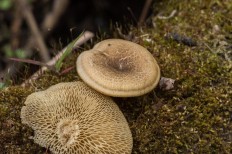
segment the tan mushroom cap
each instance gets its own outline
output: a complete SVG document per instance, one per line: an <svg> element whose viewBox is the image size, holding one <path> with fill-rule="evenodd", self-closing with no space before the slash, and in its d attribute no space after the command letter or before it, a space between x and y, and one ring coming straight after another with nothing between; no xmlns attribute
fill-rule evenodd
<svg viewBox="0 0 232 154"><path fill-rule="evenodd" d="M25 102L25 106L21 109L21 117L22 123L26 124L34 130L34 136L33 138L35 142L44 147L49 148L52 153L59 154L80 154L95 153L130 154L132 149L132 136L127 122L124 116L112 99L97 92L82 82L72 82L68 83L62 83L55 85L44 91L34 93L28 96Z"/></svg>
<svg viewBox="0 0 232 154"><path fill-rule="evenodd" d="M155 59L149 51L143 47L137 44L132 42L119 39L109 39L98 43L91 50L85 51L78 56L77 61L77 71L82 80L88 84L92 88L106 95L117 97L128 97L139 96L149 92L156 87L160 79L160 69Z"/></svg>

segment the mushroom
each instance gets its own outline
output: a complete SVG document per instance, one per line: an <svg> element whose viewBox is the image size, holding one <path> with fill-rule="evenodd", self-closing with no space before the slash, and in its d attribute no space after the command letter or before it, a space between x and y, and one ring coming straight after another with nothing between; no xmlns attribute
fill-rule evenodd
<svg viewBox="0 0 232 154"><path fill-rule="evenodd" d="M82 52L77 59L77 71L82 80L91 87L99 92L109 96L118 97L130 97L139 96L149 92L156 87L160 79L160 69L155 59L149 51L143 47L135 43L129 41L118 39L109 39L98 43L90 50Z"/></svg>
<svg viewBox="0 0 232 154"><path fill-rule="evenodd" d="M51 152L59 154L63 153L68 154L105 153L110 153L114 154L122 153L127 154L131 153L132 147L132 136L127 122L124 116L117 106L110 97L101 94L92 89L82 82L78 82L60 83L51 87L44 91L36 92L28 96L21 111L21 117L22 123L26 124L34 130L34 136L33 138L35 142L44 147L49 148Z"/></svg>

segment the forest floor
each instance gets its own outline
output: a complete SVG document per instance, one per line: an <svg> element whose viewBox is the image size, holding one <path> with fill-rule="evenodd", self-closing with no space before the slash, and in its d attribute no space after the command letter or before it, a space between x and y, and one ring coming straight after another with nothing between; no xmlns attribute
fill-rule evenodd
<svg viewBox="0 0 232 154"><path fill-rule="evenodd" d="M172 0L155 3L153 7L153 14L149 19L148 24L139 28L137 27L131 27L130 31L131 35L130 38L146 48L154 55L161 69L161 75L165 77L175 79L174 89L166 91L157 88L148 94L140 97L123 99L119 98L114 99L125 116L128 122L132 132L134 143L132 153L136 154L145 153L223 153L227 154L232 153L232 17L232 3L230 0L192 1L184 1ZM46 153L46 149L34 144L32 140L28 138L33 135L33 131L25 125L21 124L20 111L27 96L33 92L46 89L50 86L62 82L76 81L80 80L75 69L67 73L60 75L51 71L48 71L26 88L17 85L6 87L0 91L0 148L2 153ZM62 69L75 66L76 58L82 50L73 53L65 59ZM120 37L116 31L111 35L101 35L95 42L108 38L118 38ZM84 49L92 48L92 44L87 44Z"/></svg>

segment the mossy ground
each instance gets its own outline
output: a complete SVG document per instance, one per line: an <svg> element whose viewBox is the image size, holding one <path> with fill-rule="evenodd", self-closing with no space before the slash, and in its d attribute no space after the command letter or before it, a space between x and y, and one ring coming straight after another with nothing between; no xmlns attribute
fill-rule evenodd
<svg viewBox="0 0 232 154"><path fill-rule="evenodd" d="M232 153L232 55L232 2L229 0L211 0L183 1L174 0L170 1L165 1L154 4L154 15L158 12L167 17L174 10L178 11L175 15L168 19L161 19L156 15L152 16L150 26L132 29L133 35L139 38L139 43L147 48L156 58L160 66L162 75L176 80L174 89L169 91L162 91L158 88L147 95L135 98L115 98L115 100L125 115L132 130L134 142L133 153L228 153ZM28 138L33 135L33 131L20 123L20 110L26 97L34 91L45 89L51 85L61 82L79 80L75 70L73 70L67 74L60 76L49 71L36 81L31 88L26 89L18 86L13 86L0 91L0 148L2 153L36 153L45 153L46 149L41 148ZM166 37L170 33L175 33L184 36L191 37L199 45L190 47L180 42L179 43ZM70 66L75 65L75 58L79 54L75 53L65 61L69 62L63 68Z"/></svg>

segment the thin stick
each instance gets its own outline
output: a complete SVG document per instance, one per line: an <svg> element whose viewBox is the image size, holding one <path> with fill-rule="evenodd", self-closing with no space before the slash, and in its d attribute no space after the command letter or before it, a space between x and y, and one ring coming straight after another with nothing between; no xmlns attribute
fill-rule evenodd
<svg viewBox="0 0 232 154"><path fill-rule="evenodd" d="M42 23L42 35L45 36L46 36L49 31L52 30L55 25L59 20L61 16L65 11L67 9L69 2L69 0L55 0L54 2L53 0L53 5L52 10L48 13L44 19L44 21Z"/></svg>
<svg viewBox="0 0 232 154"><path fill-rule="evenodd" d="M152 2L152 0L146 0L146 1L143 8L142 12L139 19L138 26L141 26L143 24L148 13L148 11Z"/></svg>
<svg viewBox="0 0 232 154"><path fill-rule="evenodd" d="M23 87L25 87L36 80L37 79L48 69L46 66L43 66L43 67L31 76L28 80L24 81L21 85ZM80 37L75 43L73 47L74 48L75 48L83 44L95 36L94 35L92 32L88 31L86 31L86 33L85 31L81 37L80 35ZM54 57L48 62L47 61L46 65L51 66L55 65L59 58L63 55L66 50L67 47L66 47L63 49Z"/></svg>
<svg viewBox="0 0 232 154"><path fill-rule="evenodd" d="M43 66L49 66L47 64L42 62L29 59L25 59L15 58L10 58L8 59L14 61L18 62L22 62L36 65Z"/></svg>
<svg viewBox="0 0 232 154"><path fill-rule="evenodd" d="M38 45L40 50L39 50L41 57L45 62L49 61L50 58L48 50L45 44L42 36L40 32L35 19L30 9L30 8L25 0L18 0L19 4L20 3L22 11L27 23L30 28L35 40L36 40L37 44Z"/></svg>
<svg viewBox="0 0 232 154"><path fill-rule="evenodd" d="M169 16L164 16L158 15L157 18L160 19L166 20L171 18L174 17L177 12L177 10L173 10Z"/></svg>

